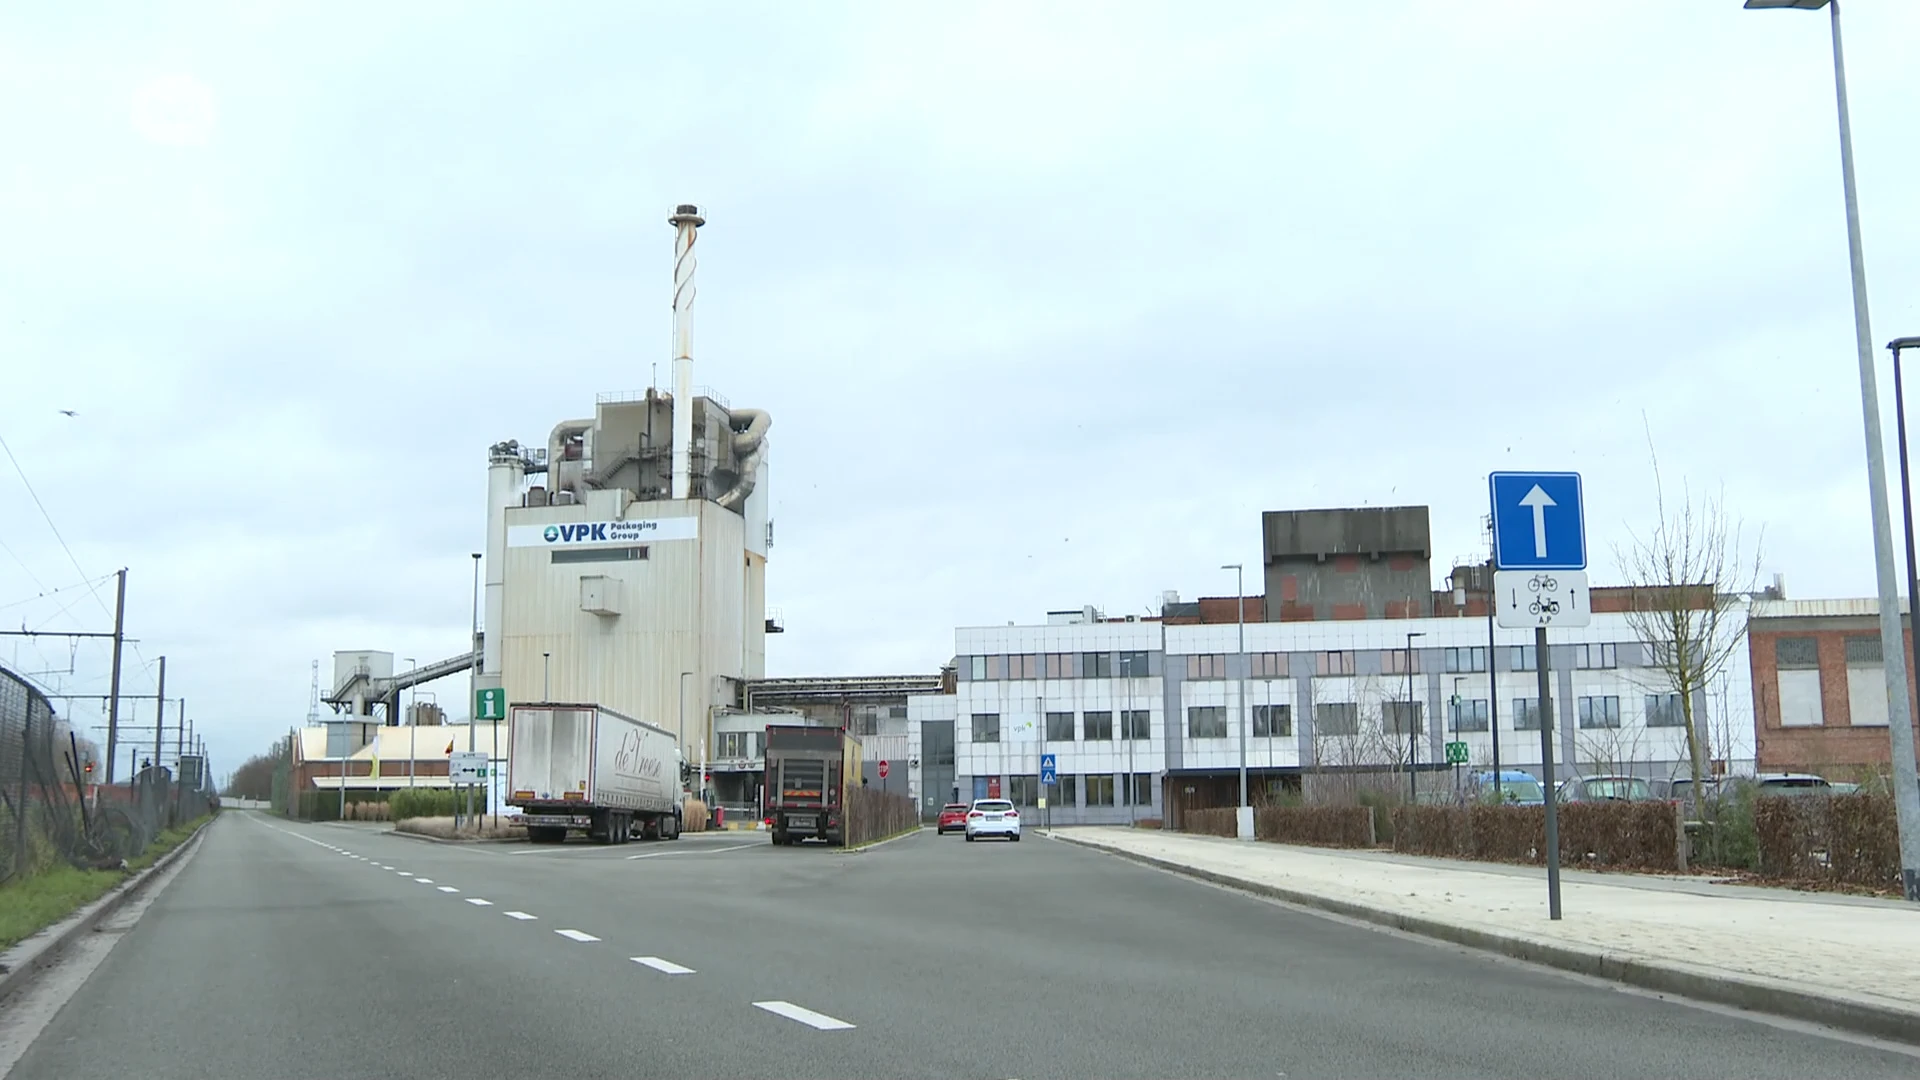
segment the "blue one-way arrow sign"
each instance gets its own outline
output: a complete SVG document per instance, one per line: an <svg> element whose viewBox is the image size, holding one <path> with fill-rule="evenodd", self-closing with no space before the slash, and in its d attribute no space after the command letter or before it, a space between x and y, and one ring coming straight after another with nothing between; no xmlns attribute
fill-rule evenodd
<svg viewBox="0 0 1920 1080"><path fill-rule="evenodd" d="M1587 567L1581 477L1574 472L1491 473L1490 486L1496 569L1582 570Z"/></svg>
<svg viewBox="0 0 1920 1080"><path fill-rule="evenodd" d="M1045 785L1051 785L1057 783L1056 763L1056 755L1049 753L1041 755L1040 774L1040 782Z"/></svg>

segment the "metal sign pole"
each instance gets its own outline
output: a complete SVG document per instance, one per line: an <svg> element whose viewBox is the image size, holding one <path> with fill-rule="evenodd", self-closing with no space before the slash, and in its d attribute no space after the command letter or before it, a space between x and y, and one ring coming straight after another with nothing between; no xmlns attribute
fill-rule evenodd
<svg viewBox="0 0 1920 1080"><path fill-rule="evenodd" d="M1542 756L1542 780L1545 796L1545 842L1550 920L1561 920L1560 864L1553 742L1553 712L1550 688L1550 666L1546 627L1542 625L1535 628L1536 669Z"/></svg>

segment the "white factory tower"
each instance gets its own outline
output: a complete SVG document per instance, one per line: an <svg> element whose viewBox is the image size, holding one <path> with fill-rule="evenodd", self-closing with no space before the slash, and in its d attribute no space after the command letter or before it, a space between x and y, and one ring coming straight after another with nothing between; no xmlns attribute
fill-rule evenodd
<svg viewBox="0 0 1920 1080"><path fill-rule="evenodd" d="M478 688L504 687L509 703L541 700L600 704L677 731L690 762L710 754L713 708L734 703L739 681L764 676L765 566L769 539L766 437L771 418L761 410L731 408L711 391L695 396L690 345L697 229L705 222L694 205L680 205L669 221L676 228L673 288L673 390L599 395L592 418L562 421L541 449L504 441L490 448L484 627Z"/></svg>

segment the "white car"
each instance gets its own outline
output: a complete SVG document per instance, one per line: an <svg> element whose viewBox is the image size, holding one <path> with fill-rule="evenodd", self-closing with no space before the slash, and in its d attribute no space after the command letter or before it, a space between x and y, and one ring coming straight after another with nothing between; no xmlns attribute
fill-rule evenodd
<svg viewBox="0 0 1920 1080"><path fill-rule="evenodd" d="M1013 841L1019 841L1021 833L1019 813L1010 801L998 799L977 799L972 804L967 814L965 824L965 839L970 842L981 836L1003 836Z"/></svg>

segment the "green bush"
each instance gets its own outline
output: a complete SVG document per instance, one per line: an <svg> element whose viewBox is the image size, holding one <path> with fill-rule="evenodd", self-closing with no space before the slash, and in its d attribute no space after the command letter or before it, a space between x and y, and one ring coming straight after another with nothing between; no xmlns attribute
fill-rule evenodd
<svg viewBox="0 0 1920 1080"><path fill-rule="evenodd" d="M466 811L467 793L465 789L440 788L422 788L397 788L388 799L390 819L396 821L412 818L433 817L450 817ZM475 792L473 805L476 813L484 808L485 792Z"/></svg>

